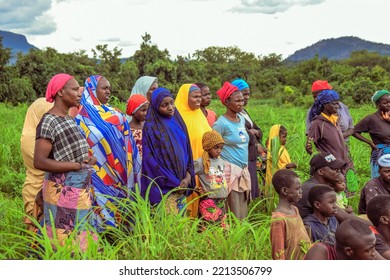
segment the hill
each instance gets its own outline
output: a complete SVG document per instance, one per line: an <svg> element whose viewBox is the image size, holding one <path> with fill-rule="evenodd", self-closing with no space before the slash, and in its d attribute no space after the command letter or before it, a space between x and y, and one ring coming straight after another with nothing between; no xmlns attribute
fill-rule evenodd
<svg viewBox="0 0 390 280"><path fill-rule="evenodd" d="M2 37L3 38L2 43L5 48L10 48L13 56L13 59L10 60L14 60L15 58L16 53L20 52L24 53L28 53L30 49L36 49L38 48L29 43L24 35L13 33L8 31L4 31L0 30L0 37Z"/></svg>
<svg viewBox="0 0 390 280"><path fill-rule="evenodd" d="M377 52L382 55L390 56L390 45L381 43L377 43L364 40L357 37L349 36L345 37L326 39L320 41L312 45L297 51L293 54L285 59L289 62L307 60L313 58L317 53L319 57L326 57L332 60L339 60L349 58L351 53L354 51L362 50L366 50L370 52Z"/></svg>

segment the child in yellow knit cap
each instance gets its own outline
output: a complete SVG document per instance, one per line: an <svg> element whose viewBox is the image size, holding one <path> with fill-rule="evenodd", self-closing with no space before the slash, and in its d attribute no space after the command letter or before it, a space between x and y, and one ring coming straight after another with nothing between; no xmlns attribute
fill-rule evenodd
<svg viewBox="0 0 390 280"><path fill-rule="evenodd" d="M198 175L202 190L202 197L199 204L199 211L202 218L205 221L213 223L220 222L223 227L225 227L224 219L226 218L225 202L228 194L228 190L225 177L224 166L225 165L224 161L220 156L224 143L222 136L216 131L212 130L205 133L202 138L202 143L204 151L201 158L197 159L194 163L195 174Z"/></svg>

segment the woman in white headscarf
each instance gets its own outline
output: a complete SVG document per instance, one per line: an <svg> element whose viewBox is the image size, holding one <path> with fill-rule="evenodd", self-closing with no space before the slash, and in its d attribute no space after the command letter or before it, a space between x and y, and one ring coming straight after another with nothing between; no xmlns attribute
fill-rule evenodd
<svg viewBox="0 0 390 280"><path fill-rule="evenodd" d="M158 86L158 82L157 77L147 76L140 76L142 77L138 78L133 88L132 89L131 94L130 96L134 94L140 94L146 97L150 103L150 100L151 94Z"/></svg>

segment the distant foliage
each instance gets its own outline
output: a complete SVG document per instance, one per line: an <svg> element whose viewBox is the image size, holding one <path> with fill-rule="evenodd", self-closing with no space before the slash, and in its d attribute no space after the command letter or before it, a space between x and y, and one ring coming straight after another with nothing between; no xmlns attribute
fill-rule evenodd
<svg viewBox="0 0 390 280"><path fill-rule="evenodd" d="M250 84L252 98L273 99L279 104L298 106L312 102L311 91L311 85L313 81L319 79L328 80L335 90L339 92L342 100L350 106L359 105L370 102L370 98L375 91L381 89L390 89L390 57L362 50L355 51L346 59L337 61L316 55L310 59L297 62L283 61L281 55L273 54L266 56L256 56L252 53L245 52L236 47L224 47L212 46L185 56L178 56L172 60L168 50L160 50L158 46L152 42L150 34L146 33L142 36L142 41L138 50L126 60L120 59L122 50L117 48L110 50L107 45L97 45L93 51L94 57L90 59L84 51L65 54L59 53L54 48L48 48L43 50L32 49L26 54L18 53L15 65L9 63L12 58L11 50L3 47L0 36L0 101L15 104L32 101L45 93L47 83L54 74L61 72L66 72L75 76L81 86L87 77L93 74L105 75L110 81L112 88L112 95L117 97L121 101L126 101L135 82L139 76L148 75L157 77L160 85L168 88L175 94L182 83L190 83L201 82L206 83L215 97L215 92L220 88L224 81L230 81L238 77L245 79Z"/></svg>

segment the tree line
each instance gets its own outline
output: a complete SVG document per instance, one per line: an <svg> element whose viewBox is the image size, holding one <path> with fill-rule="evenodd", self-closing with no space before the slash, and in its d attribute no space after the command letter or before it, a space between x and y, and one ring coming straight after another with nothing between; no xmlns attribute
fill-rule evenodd
<svg viewBox="0 0 390 280"><path fill-rule="evenodd" d="M110 81L112 88L112 94L122 101L126 101L135 82L140 75L158 76L159 84L169 89L175 94L183 83L205 82L210 88L211 92L215 92L225 81L240 77L246 80L251 85L252 98L273 99L279 104L291 104L295 106L306 105L312 101L310 89L313 81L319 79L328 80L334 88L342 97L343 101L350 105L357 105L370 102L370 98L375 91L381 89L390 89L390 57L363 50L353 52L348 59L335 61L317 56L309 60L298 62L286 62L282 60L282 56L274 53L264 56L257 56L252 53L242 51L237 46L225 47L211 46L187 56L178 56L172 59L167 49L161 50L156 44L152 43L150 34L144 33L139 49L132 56L125 60L121 59L122 51L116 47L110 50L106 44L97 46L92 50L93 58L88 57L85 50L66 54L60 53L53 48L40 49L32 49L26 54L18 53L15 64L10 65L11 49L4 47L0 36L0 102L5 102L16 105L20 103L30 102L45 94L47 83L54 74L64 72L74 75L81 85L89 75L98 74L105 76Z"/></svg>

